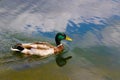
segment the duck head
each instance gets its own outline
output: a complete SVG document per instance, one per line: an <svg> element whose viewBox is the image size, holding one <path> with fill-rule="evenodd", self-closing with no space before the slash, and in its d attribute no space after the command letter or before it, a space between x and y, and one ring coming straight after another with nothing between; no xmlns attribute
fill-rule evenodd
<svg viewBox="0 0 120 80"><path fill-rule="evenodd" d="M57 33L55 38L56 44L57 45L61 44L61 40L66 40L71 41L73 40L64 33Z"/></svg>

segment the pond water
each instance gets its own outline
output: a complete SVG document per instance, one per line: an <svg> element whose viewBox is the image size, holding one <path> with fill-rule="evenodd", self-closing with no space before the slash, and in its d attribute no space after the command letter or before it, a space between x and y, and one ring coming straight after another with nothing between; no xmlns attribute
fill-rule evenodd
<svg viewBox="0 0 120 80"><path fill-rule="evenodd" d="M120 80L120 43L120 13L119 7L120 0L95 0L91 1L87 0L69 0L71 1L65 0L60 1L58 0L20 0L0 0L0 76L1 80L58 80ZM55 46L54 38L57 32L64 32L74 40L72 42L62 41L65 46L65 50L58 56L53 55L46 58L42 58L38 56L27 56L20 53L15 53L9 50L11 46L17 43L33 42L40 41L45 41L49 42ZM67 59L69 60L64 60Z"/></svg>

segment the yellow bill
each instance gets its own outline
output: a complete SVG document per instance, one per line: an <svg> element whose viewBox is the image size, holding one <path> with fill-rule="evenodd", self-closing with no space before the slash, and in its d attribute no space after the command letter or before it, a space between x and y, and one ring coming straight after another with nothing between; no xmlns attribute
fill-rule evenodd
<svg viewBox="0 0 120 80"><path fill-rule="evenodd" d="M66 36L66 40L71 41L73 40L69 37L67 36Z"/></svg>

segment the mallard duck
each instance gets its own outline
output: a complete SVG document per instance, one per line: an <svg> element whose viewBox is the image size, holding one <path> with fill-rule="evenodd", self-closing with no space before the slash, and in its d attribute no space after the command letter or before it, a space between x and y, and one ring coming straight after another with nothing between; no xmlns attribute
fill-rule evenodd
<svg viewBox="0 0 120 80"><path fill-rule="evenodd" d="M72 41L72 39L65 34L63 33L57 33L55 37L56 45L57 46L54 46L47 42L40 42L28 43L24 43L20 44L20 43L15 45L11 47L11 50L16 52L20 52L27 55L36 55L44 57L50 56L48 55L58 54L64 50L64 47L62 43L61 44L61 40L65 40Z"/></svg>

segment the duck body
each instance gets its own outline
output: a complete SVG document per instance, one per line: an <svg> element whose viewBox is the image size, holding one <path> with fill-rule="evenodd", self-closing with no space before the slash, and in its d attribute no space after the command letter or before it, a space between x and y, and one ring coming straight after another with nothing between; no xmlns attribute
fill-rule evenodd
<svg viewBox="0 0 120 80"><path fill-rule="evenodd" d="M16 52L20 52L27 55L36 55L44 57L46 57L50 55L54 55L55 53L55 55L60 53L64 50L64 46L63 45L60 41L69 37L66 37L66 35L62 33L58 33L55 38L56 44L56 46L54 46L47 42L39 42L29 43L25 43L17 44L11 47L11 50ZM70 38L67 40L72 40Z"/></svg>
<svg viewBox="0 0 120 80"><path fill-rule="evenodd" d="M34 55L43 56L47 56L60 53L61 52L65 49L64 48L63 44L57 45L59 46L54 46L50 44L47 42L36 42L34 43L28 43L16 44L15 46L11 47L12 52L13 51L17 51L23 53L27 55Z"/></svg>

